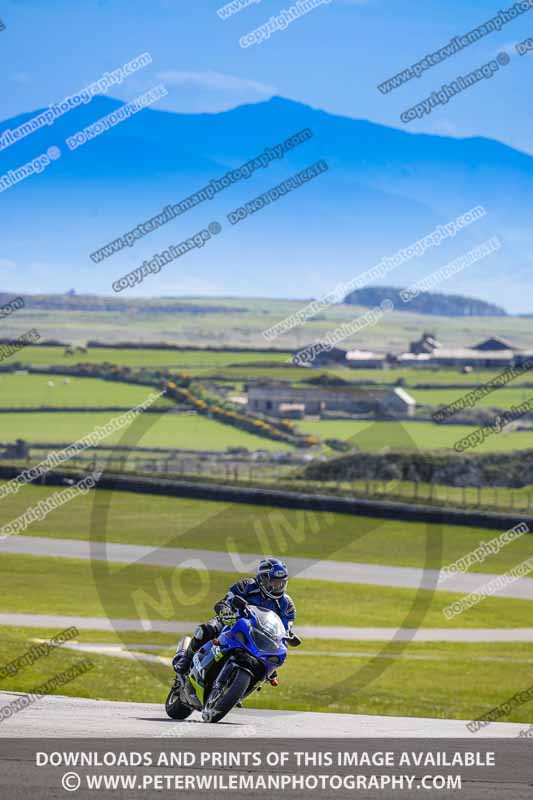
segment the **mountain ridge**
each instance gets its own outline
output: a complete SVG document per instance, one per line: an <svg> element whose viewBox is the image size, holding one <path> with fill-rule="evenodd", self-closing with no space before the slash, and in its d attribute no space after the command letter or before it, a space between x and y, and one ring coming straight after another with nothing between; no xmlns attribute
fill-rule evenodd
<svg viewBox="0 0 533 800"><path fill-rule="evenodd" d="M39 175L34 175L0 194L0 204L5 226L3 264L7 279L20 290L49 289L60 293L71 286L71 272L76 271L79 292L109 292L113 280L165 248L218 220L224 228L215 245L191 254L144 285L143 293L221 295L230 283L233 294L278 297L326 294L336 282L348 279L477 205L484 205L488 216L422 258L413 259L396 271L395 282L407 285L488 237L498 234L504 243L500 253L469 269L453 284L460 294L480 296L488 302L502 302L513 312L532 312L531 301L520 289L520 281L530 277L533 243L528 221L533 207L533 157L500 142L482 137L454 138L431 134L416 134L365 120L332 114L278 96L218 113L186 114L148 108L70 153L64 139L123 105L111 97L97 97L0 153L0 174L16 168L52 145L61 147L61 158ZM174 203L307 126L313 131L313 138L176 220L97 266L90 261L89 254ZM327 161L329 172L236 225L228 225L227 214L320 159ZM35 111L5 121L2 130L30 119ZM53 269L45 285L40 262ZM506 277L511 268L515 275L512 287Z"/></svg>

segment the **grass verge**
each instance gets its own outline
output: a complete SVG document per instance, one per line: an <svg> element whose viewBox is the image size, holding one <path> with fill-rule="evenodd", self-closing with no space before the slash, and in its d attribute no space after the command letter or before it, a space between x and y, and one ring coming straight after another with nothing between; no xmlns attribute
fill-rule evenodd
<svg viewBox="0 0 533 800"><path fill-rule="evenodd" d="M90 539L91 518L95 505L102 509L109 507L108 519L98 516L98 536L115 543L203 549L267 555L296 556L396 566L422 567L426 563L436 569L454 562L485 542L499 535L498 531L470 527L437 525L357 516L190 499L184 499L117 491L98 490L78 497L52 512L40 522L31 523L27 535L84 540ZM533 537L525 535L481 563L472 565L471 571L502 573L529 557L533 551ZM16 494L0 500L5 521L12 520L60 489L52 487L25 486ZM442 535L442 556L437 555L435 544ZM102 525L107 529L103 536Z"/></svg>
<svg viewBox="0 0 533 800"><path fill-rule="evenodd" d="M403 655L388 663L387 670L380 670L378 661L374 677L367 678L364 686L357 678L357 672L371 661L370 655L358 655L348 658L334 658L291 655L280 673L280 686L275 690L268 687L245 702L247 707L275 709L397 716L447 718L470 720L505 702L516 693L531 687L531 664L517 663L516 658L533 657L533 645L459 645L434 643L409 645ZM170 670L162 665L126 661L116 657L79 653L60 649L14 676L0 681L0 690L27 692L83 659L89 658L94 665L92 670L61 689L61 694L99 699L163 704L170 681ZM34 643L35 630L0 627L0 666L27 651ZM378 643L306 641L305 649L323 652L327 650L372 653L382 646ZM501 721L529 723L533 720L533 703L529 702L502 717ZM83 631L77 641L108 641L113 634ZM38 630L38 638L47 639L57 631ZM409 660L412 655L426 656L428 660ZM128 640L136 642L139 635L127 634Z"/></svg>
<svg viewBox="0 0 533 800"><path fill-rule="evenodd" d="M0 562L0 607L3 612L75 615L133 619L140 618L198 622L212 616L214 603L223 596L238 575L194 569L173 569L137 564L126 565L68 559L4 554ZM347 584L295 578L291 580L290 592L297 606L299 624L363 627L508 628L527 627L531 625L533 601L490 597L448 621L443 613L444 608L463 596L456 593L439 592L357 584Z"/></svg>

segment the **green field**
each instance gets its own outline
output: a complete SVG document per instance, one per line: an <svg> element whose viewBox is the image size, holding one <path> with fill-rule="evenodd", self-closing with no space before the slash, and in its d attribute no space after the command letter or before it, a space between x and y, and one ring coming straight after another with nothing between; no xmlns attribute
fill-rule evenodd
<svg viewBox="0 0 533 800"><path fill-rule="evenodd" d="M516 488L486 486L482 487L470 486L453 486L423 482L384 480L314 481L291 477L282 483L279 478L272 481L276 485L312 493L323 492L346 497L361 497L375 499L392 499L410 503L433 504L457 508L526 511L529 515L533 509L533 485ZM262 483L267 481L262 477Z"/></svg>
<svg viewBox="0 0 533 800"><path fill-rule="evenodd" d="M280 686L275 689L269 687L245 700L245 707L349 713L464 719L468 721L484 714L531 685L531 671L527 659L533 656L532 645L511 644L499 645L409 644L398 652L377 642L334 642L306 640L301 650L314 655L301 655L299 650L292 651L280 672ZM73 652L63 648L21 671L16 676L0 679L0 690L30 692L44 682L83 660L89 659L94 668L60 690L63 695L132 702L163 703L170 685L171 671L163 665L128 661L117 657ZM0 627L0 667L25 653L35 642L49 640L58 630ZM161 643L161 653L170 658L175 645L171 637L160 634L122 634L120 640L113 632L81 631L76 641L83 642L135 644L140 641ZM514 709L501 720L528 723L533 720L532 703ZM329 653L350 653L350 658L334 656ZM177 723L169 718L168 726L173 728ZM364 679L360 671L364 666L367 671ZM372 654L379 654L378 659L372 662Z"/></svg>
<svg viewBox="0 0 533 800"><path fill-rule="evenodd" d="M377 451L386 449L411 449L424 450L453 449L454 443L476 430L475 426L446 424L441 426L430 422L403 421L399 422L378 421L324 420L317 421L306 420L297 422L298 431L325 439L334 438L349 441L363 451ZM533 448L533 432L504 431L490 437L475 449L476 452L509 452Z"/></svg>
<svg viewBox="0 0 533 800"><path fill-rule="evenodd" d="M459 369L441 368L426 369L422 368L393 367L388 369L348 368L327 369L327 374L337 376L352 381L373 383L383 385L395 384L400 380L404 382L406 388L410 390L414 387L438 386L464 386L465 391L477 386L482 385L501 374L500 370L492 369L474 369L468 373L464 373ZM506 391L523 384L533 382L533 374L529 372L509 383L507 387L497 391ZM424 392L425 388L417 390Z"/></svg>
<svg viewBox="0 0 533 800"><path fill-rule="evenodd" d="M112 310L81 311L52 308L48 310L22 309L10 318L10 334L15 337L35 327L44 339L54 339L82 344L94 338L108 342L132 341L172 342L185 346L242 346L264 348L267 342L263 334L265 330L306 306L311 298L289 300L265 298L221 298L189 297L178 299L184 310L171 312L164 308L177 298L149 301L144 298L126 303L122 313ZM524 348L533 348L533 331L530 319L515 317L445 317L422 315L404 311L393 311L381 319L379 323L351 336L342 343L343 348L398 352L428 327L446 347L461 347L474 345L492 332L515 341ZM339 304L322 309L313 319L270 342L270 346L292 349L316 342L341 323L353 321L367 310L361 307ZM153 307L147 311L147 302Z"/></svg>
<svg viewBox="0 0 533 800"><path fill-rule="evenodd" d="M243 447L252 450L280 451L293 449L290 445L254 435L238 429L201 416L169 413L163 415L145 414L141 424L147 429L140 439L134 441L127 428L107 436L103 443L107 445L120 443L128 446L156 447L170 449L182 449L224 451L229 447ZM99 412L37 413L0 413L0 442L14 442L18 437L32 443L71 444L114 418L121 412ZM147 397L151 393L145 389L143 397Z"/></svg>
<svg viewBox="0 0 533 800"><path fill-rule="evenodd" d="M128 492L99 490L76 498L47 515L41 522L33 522L27 530L27 535L83 540L91 538L91 515L97 510L97 518L92 523L97 535L110 542L161 547L178 547L247 553L286 555L384 565L438 568L452 563L477 547L481 541L486 542L499 535L498 531L469 527L437 525L322 512L310 512L250 505L136 494ZM480 564L472 565L471 571L502 573L533 554L533 536L529 535L516 540ZM51 487L26 486L15 495L10 495L0 500L3 521L12 520L59 490ZM105 524L98 514L108 513Z"/></svg>
<svg viewBox="0 0 533 800"><path fill-rule="evenodd" d="M269 378L275 380L302 381L324 374L351 382L374 384L388 386L402 380L412 393L420 393L420 402L432 405L450 402L461 394L459 390L438 390L434 396L427 394L435 389L411 389L418 385L461 385L467 389L485 383L500 374L497 370L476 370L465 375L459 370L446 369L398 368L383 370L378 369L332 368L312 369L282 366L292 357L290 351L269 353L259 349L252 352L224 351L220 352L191 350L175 351L151 349L90 348L87 353L76 352L72 355L65 355L64 347L30 346L18 352L10 359L24 365L45 366L72 366L80 362L95 364L109 363L134 368L158 368L165 367L171 370L187 370L194 376L216 377L230 381L243 381L251 379ZM517 386L529 379L526 375L511 382L508 387L484 398L478 405L491 405L491 398L498 396L498 407L508 407L506 399L511 403ZM522 390L518 390L518 397L522 398ZM281 366L268 366L276 363Z"/></svg>
<svg viewBox="0 0 533 800"><path fill-rule="evenodd" d="M324 370L306 370L304 375L302 375L302 368L287 366L269 366L271 367L250 365L248 366L243 365L235 367L228 367L213 369L205 369L193 368L189 370L190 374L194 377L200 379L210 379L232 383L242 383L252 380L283 381L296 382L302 379L303 377L308 378L317 377L324 373ZM345 376L347 380L349 376Z"/></svg>
<svg viewBox="0 0 533 800"><path fill-rule="evenodd" d="M190 350L176 351L159 349L90 348L87 353L76 352L71 355L65 355L65 347L29 346L18 352L10 360L37 366L70 366L80 363L101 364L105 362L128 367L167 367L171 369L210 369L245 363L276 362L283 363L291 355L287 352L278 353L225 351L221 352Z"/></svg>
<svg viewBox="0 0 533 800"><path fill-rule="evenodd" d="M114 406L129 409L139 404L148 398L153 390L147 386L138 386L120 382L89 378L80 378L60 375L22 374L5 373L0 375L0 408L49 406L68 407L82 407ZM160 398L154 405L161 407L170 407L175 404L165 398ZM58 417L53 427L57 427Z"/></svg>
<svg viewBox="0 0 533 800"><path fill-rule="evenodd" d="M475 407L483 407L481 408L493 407L507 409L514 405L518 405L530 399L533 395L533 388L521 387L500 389L487 395L477 402ZM460 390L440 389L408 389L409 394L421 405L434 406L447 405L464 396L466 390Z"/></svg>
<svg viewBox="0 0 533 800"><path fill-rule="evenodd" d="M46 598L46 613L85 616L106 616L119 618L172 619L198 622L212 616L214 604L225 594L238 575L213 571L182 570L135 564L129 566L112 563L107 567L104 563L70 559L3 554L0 564L0 607L3 612L32 613L44 607L42 598ZM359 584L347 584L295 578L291 581L290 593L296 603L300 624L360 627L378 627L503 628L528 627L531 623L532 602L516 599L490 597L448 621L442 610L463 596L453 592L418 590Z"/></svg>

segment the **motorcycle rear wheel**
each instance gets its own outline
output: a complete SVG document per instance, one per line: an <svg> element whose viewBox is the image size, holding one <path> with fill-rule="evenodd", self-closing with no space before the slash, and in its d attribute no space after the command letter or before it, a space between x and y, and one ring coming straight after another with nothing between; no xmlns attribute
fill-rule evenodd
<svg viewBox="0 0 533 800"><path fill-rule="evenodd" d="M192 709L182 703L178 691L177 692L173 686L165 702L165 709L168 716L173 719L178 720L183 720L190 716Z"/></svg>
<svg viewBox="0 0 533 800"><path fill-rule="evenodd" d="M212 702L209 697L202 713L202 718L204 722L209 722L216 723L223 719L242 697L246 693L252 679L250 673L238 668L233 679L229 685L223 689L221 693L216 695Z"/></svg>

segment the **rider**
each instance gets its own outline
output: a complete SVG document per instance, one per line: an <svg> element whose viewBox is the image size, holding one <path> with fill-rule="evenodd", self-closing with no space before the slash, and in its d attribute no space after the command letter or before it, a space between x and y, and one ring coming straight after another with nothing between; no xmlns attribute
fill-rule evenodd
<svg viewBox="0 0 533 800"><path fill-rule="evenodd" d="M187 649L176 654L173 660L174 669L178 675L184 676L189 669L194 655L205 643L217 637L224 626L234 624L238 616L231 605L232 598L236 596L241 597L249 604L276 611L289 635L296 615L295 605L290 596L284 592L288 583L288 570L283 562L275 558L267 558L260 561L254 578L241 579L232 586L223 599L216 603L214 607L217 616L198 627Z"/></svg>

